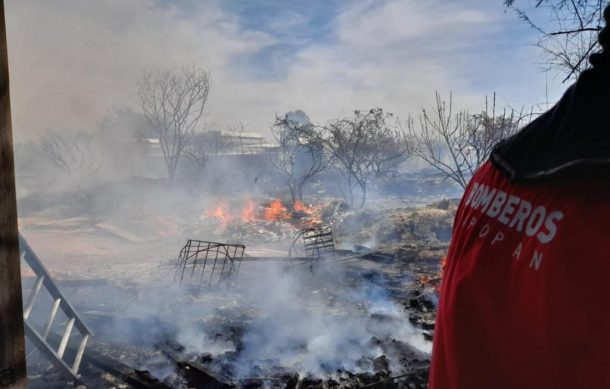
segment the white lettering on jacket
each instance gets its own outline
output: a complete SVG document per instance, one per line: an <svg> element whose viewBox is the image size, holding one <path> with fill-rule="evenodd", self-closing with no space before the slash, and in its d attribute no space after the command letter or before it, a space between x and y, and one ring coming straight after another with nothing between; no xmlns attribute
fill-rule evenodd
<svg viewBox="0 0 610 389"><path fill-rule="evenodd" d="M474 183L467 196L465 205L484 214L490 218L496 220L501 223L518 232L524 232L527 237L535 237L542 245L551 242L555 237L558 231L558 224L564 217L564 212L557 210L549 210L543 205L535 205L514 195L495 189L483 184ZM502 240L504 237L494 239L496 242ZM535 260L535 265L539 260Z"/></svg>

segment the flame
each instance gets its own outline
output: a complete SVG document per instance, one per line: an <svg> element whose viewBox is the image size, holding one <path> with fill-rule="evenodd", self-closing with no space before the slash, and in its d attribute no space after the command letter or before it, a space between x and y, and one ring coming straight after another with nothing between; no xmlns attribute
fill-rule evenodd
<svg viewBox="0 0 610 389"><path fill-rule="evenodd" d="M440 265L440 273L441 279L443 274L443 273L445 269L447 262L447 256L443 256L445 257L441 258Z"/></svg>
<svg viewBox="0 0 610 389"><path fill-rule="evenodd" d="M256 204L253 200L249 199L247 199L241 211L241 219L242 223L251 223L256 222Z"/></svg>
<svg viewBox="0 0 610 389"><path fill-rule="evenodd" d="M305 216L300 218L300 223L302 227L309 228L313 228L322 225L322 210L323 206L321 205L313 206L315 205L310 204L306 206L302 201L297 200L293 207L294 211Z"/></svg>
<svg viewBox="0 0 610 389"><path fill-rule="evenodd" d="M268 222L293 221L301 228L306 227L314 227L321 224L322 206L307 205L300 201L296 201L290 210L278 198L269 203L263 212L262 219ZM252 199L246 199L243 203L239 204L222 199L219 199L210 209L202 213L200 219L206 219L211 218L215 219L225 228L234 223L255 223L261 220L261 216L258 210L259 204Z"/></svg>
<svg viewBox="0 0 610 389"><path fill-rule="evenodd" d="M264 211L264 219L269 222L276 222L284 220L290 219L290 216L286 208L279 199L274 199Z"/></svg>
<svg viewBox="0 0 610 389"><path fill-rule="evenodd" d="M428 286L433 287L436 292L440 294L440 290L443 277L446 266L447 261L447 257L445 256L440 259L440 269L437 274L427 275L421 275L419 278L419 282L421 286Z"/></svg>
<svg viewBox="0 0 610 389"><path fill-rule="evenodd" d="M228 226L232 219L230 216L228 203L224 200L220 200L216 207L212 211L208 212L208 216L217 219L224 228Z"/></svg>
<svg viewBox="0 0 610 389"><path fill-rule="evenodd" d="M294 203L293 210L299 212L306 212L306 210L305 206L303 202L299 200L298 200Z"/></svg>

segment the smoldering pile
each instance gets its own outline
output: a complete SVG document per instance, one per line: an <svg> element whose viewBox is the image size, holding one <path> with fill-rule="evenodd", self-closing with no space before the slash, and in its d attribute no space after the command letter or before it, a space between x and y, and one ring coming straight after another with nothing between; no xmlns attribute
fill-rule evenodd
<svg viewBox="0 0 610 389"><path fill-rule="evenodd" d="M73 298L79 310L95 330L96 336L91 346L141 372L149 371L163 387L286 388L426 387L436 299L435 288L423 276L436 278L446 243L444 239L454 207L452 203L440 203L421 209L403 209L381 212L346 210L338 203L329 205L320 213L325 220L334 220L338 230L337 241L347 244L350 236L370 237L369 247L356 246L369 254L352 259L296 263L281 261L261 263L254 261L243 261L238 284L220 284L213 288L173 284L170 269L139 266L136 277L146 282L124 283L127 274L121 274L121 282L98 283L93 288L81 288ZM293 218L286 221L257 221L250 224L294 230ZM84 374L100 374L89 366ZM150 270L157 273L153 276L142 273Z"/></svg>
<svg viewBox="0 0 610 389"><path fill-rule="evenodd" d="M337 265L333 263L315 265L315 269L287 268L281 264L245 264L239 286L229 289L188 288L165 285L125 291L130 296L123 296L123 304L113 315L84 310L84 314L96 329L97 342L104 351L141 370L146 370L166 385L176 388L190 387L305 388L401 387L420 388L426 387L430 345L419 328L412 326L404 306L408 305L408 286L413 284L413 278L388 270L388 266L370 262L364 267L359 263ZM110 288L117 294L117 285L106 285ZM96 306L89 294L87 303ZM401 284L400 294L393 288Z"/></svg>

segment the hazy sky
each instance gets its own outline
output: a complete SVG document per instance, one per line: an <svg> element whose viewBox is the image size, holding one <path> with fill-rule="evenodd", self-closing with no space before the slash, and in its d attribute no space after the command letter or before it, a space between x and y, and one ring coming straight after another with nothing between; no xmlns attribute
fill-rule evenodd
<svg viewBox="0 0 610 389"><path fill-rule="evenodd" d="M518 107L544 102L547 80L554 99L563 88L559 78L548 77L541 70L539 53L532 45L536 36L510 12L506 12L500 0L125 0L6 0L14 136L21 141L47 130L94 129L98 121L114 107L129 106L137 110L137 83L143 68L152 66L174 69L191 63L211 71L212 88L208 104L206 121L222 126L241 121L251 130L266 133L276 114L301 108L317 123L346 114L357 108L381 107L402 117L431 104L436 89L445 96L453 91L455 104L472 109L482 109L485 94L498 93L498 102Z"/></svg>

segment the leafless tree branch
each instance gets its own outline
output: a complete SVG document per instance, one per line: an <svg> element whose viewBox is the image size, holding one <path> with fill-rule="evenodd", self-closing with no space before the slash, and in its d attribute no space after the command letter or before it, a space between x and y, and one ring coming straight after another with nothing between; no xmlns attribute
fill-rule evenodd
<svg viewBox="0 0 610 389"><path fill-rule="evenodd" d="M515 10L521 20L522 20L539 33L537 45L542 51L548 69L556 69L566 74L564 82L577 77L583 71L589 68L588 57L592 53L600 48L597 42L597 35L603 24L603 10L608 1L600 0L539 0L531 6L530 10L537 9L541 11L546 11L551 20L547 18L534 21L533 16L523 8L517 6L515 0L503 0L506 6ZM543 23L551 26L549 31L541 27Z"/></svg>
<svg viewBox="0 0 610 389"><path fill-rule="evenodd" d="M491 105L486 97L485 111L475 114L470 114L465 111L453 112L453 99L451 93L447 103L437 91L434 105L431 110L422 109L422 113L419 117L419 126L415 126L415 120L411 117L407 120L407 125L412 154L417 156L442 173L448 178L464 188L476 171L487 159L496 143L512 135L518 130L525 115L521 112L503 110L500 114L496 110L495 93Z"/></svg>
<svg viewBox="0 0 610 389"><path fill-rule="evenodd" d="M406 134L401 129L398 122L391 113L384 113L382 109L377 108L367 111L355 111L353 116L328 122L323 131L325 145L332 159L334 165L340 173L344 182L344 198L351 206L357 202L356 189L360 192L359 205L364 205L366 201L369 183L371 179L383 177L397 172L398 167L410 156Z"/></svg>
<svg viewBox="0 0 610 389"><path fill-rule="evenodd" d="M271 161L274 167L286 176L291 193L293 202L302 201L303 193L306 183L326 169L328 161L325 157L321 137L315 126L308 122L304 123L293 120L287 114L282 117L277 116L272 131L273 136L278 145L278 150L271 155Z"/></svg>
<svg viewBox="0 0 610 389"><path fill-rule="evenodd" d="M203 114L210 89L210 73L191 66L185 66L178 75L168 71L157 70L145 71L139 85L138 94L142 110L152 128L156 131L167 168L169 179L173 182L181 155L188 142L188 138L194 133Z"/></svg>

